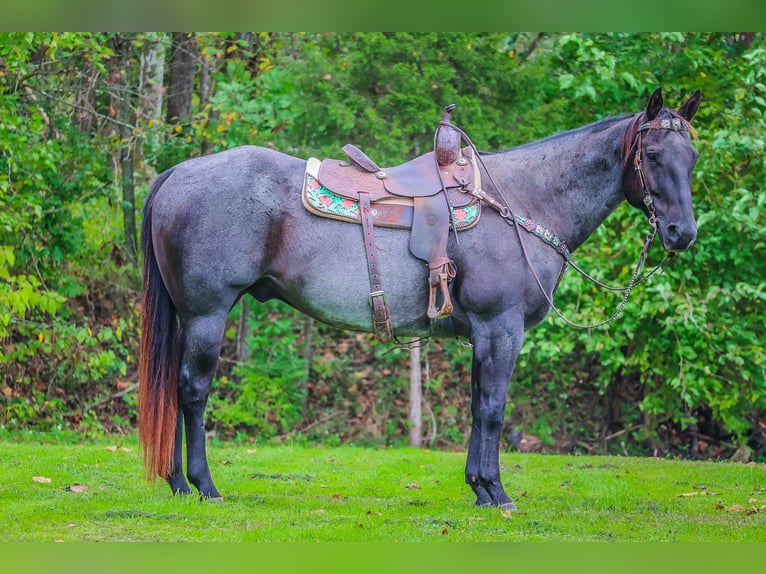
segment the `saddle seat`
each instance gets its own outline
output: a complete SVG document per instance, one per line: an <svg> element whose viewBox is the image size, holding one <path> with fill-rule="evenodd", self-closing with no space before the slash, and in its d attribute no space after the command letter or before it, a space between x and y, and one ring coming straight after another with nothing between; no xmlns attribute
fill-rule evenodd
<svg viewBox="0 0 766 574"><path fill-rule="evenodd" d="M429 300L426 313L431 320L448 318L453 310L448 283L456 276L455 264L446 253L450 228L457 230L462 227L456 213L473 208L476 214L473 224L478 221L479 203L471 192L480 188L480 178L472 147L460 148L460 135L448 122L454 105L447 107L435 137L435 149L397 166L382 168L356 146L347 143L342 149L348 159L308 160L303 196L304 207L318 215L362 223L371 287L370 301L373 307L373 323L376 336L382 341L390 339L393 333L388 306L383 292L372 227L376 225L411 229L409 251L428 265ZM330 191L350 214L324 209L320 203L310 201L317 190ZM436 306L440 295L442 305ZM321 203L328 203L325 195Z"/></svg>
<svg viewBox="0 0 766 574"><path fill-rule="evenodd" d="M397 166L380 168L363 152L351 143L341 148L350 160L323 160L318 177L319 181L337 194L352 199L357 199L360 192L369 193L371 203L391 196L408 197L429 197L439 194L444 189L463 188L467 189L472 188L474 174L473 151L468 147L461 150L461 155L450 165L437 167L435 152L429 152Z"/></svg>

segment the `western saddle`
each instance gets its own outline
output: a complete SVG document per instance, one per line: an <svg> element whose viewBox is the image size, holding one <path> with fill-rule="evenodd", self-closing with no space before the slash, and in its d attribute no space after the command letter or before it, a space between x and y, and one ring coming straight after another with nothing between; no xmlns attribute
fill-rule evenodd
<svg viewBox="0 0 766 574"><path fill-rule="evenodd" d="M377 225L411 229L409 247L412 254L427 263L429 294L427 315L431 320L448 318L454 310L448 286L456 272L455 264L447 254L447 244L450 228L461 229L460 223L453 215L473 205L478 220L479 201L471 193L480 189L479 174L472 146L461 147L462 133L450 123L450 114L456 105L447 106L434 136L434 150L398 166L381 168L363 152L352 144L342 146L348 160L309 160L305 180L316 188L328 190L353 212L352 219L362 224L370 280L372 313L375 335L383 342L394 337L391 317L383 287L373 228ZM310 211L326 217L334 217L327 211L317 209L306 200L307 183L303 196L304 204Z"/></svg>

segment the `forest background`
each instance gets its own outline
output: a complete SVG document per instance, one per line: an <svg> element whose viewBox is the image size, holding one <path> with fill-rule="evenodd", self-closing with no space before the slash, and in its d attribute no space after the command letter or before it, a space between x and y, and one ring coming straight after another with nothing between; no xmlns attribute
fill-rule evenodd
<svg viewBox="0 0 766 574"><path fill-rule="evenodd" d="M763 345L766 262L764 255L764 112L766 108L766 54L761 33L1 33L0 38L0 433L22 430L132 433L135 426L141 271L137 250L141 203L154 176L181 160L245 144L269 146L301 157L338 157L340 146L351 141L370 151L379 163L392 165L429 149L444 104L457 103L453 118L483 150L502 150L606 117L643 110L650 92L661 85L667 105L679 105L698 88L704 99L694 123L700 158L694 173L694 201L700 231L695 245L633 295L621 319L600 330L575 330L553 316L529 334L511 385L503 448L726 458L738 451L759 459L766 457L766 363ZM422 442L428 447L464 449L469 428L470 351L454 341L431 341L413 359L408 351L376 343L370 335L341 332L310 320L281 304L258 305L249 298L233 309L208 413L209 432L224 439L398 445L411 441L408 407L411 374L422 376ZM626 284L648 227L642 215L625 204L575 255L576 261L602 279ZM556 298L567 314L585 321L607 318L619 301L568 275ZM657 263L664 254L655 245L648 263Z"/></svg>

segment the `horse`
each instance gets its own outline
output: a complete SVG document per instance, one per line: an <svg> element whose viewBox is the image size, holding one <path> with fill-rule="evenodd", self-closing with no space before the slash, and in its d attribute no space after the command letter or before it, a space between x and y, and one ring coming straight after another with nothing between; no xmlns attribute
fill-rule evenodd
<svg viewBox="0 0 766 574"><path fill-rule="evenodd" d="M668 254L687 250L698 234L691 197L692 172L698 156L691 142L690 124L701 102L698 90L678 110L664 109L661 88L656 89L641 112L607 118L500 152L481 152L483 190L501 208L487 209L473 229L450 235L448 249L457 271L450 284L454 310L448 319L430 320L425 314L428 291L423 264L409 253L407 231L375 226L374 231L395 336L400 337L461 337L472 346L470 429L465 476L478 505L516 509L500 481L499 452L507 392L526 331L542 322L551 311L554 289L568 258L561 254L575 251L623 200L644 211ZM146 476L166 480L174 494L191 494L190 481L202 499L223 500L212 479L206 456L204 414L221 347L227 315L243 294L263 302L275 298L322 322L348 331L373 332L367 262L359 225L322 218L305 210L300 199L307 161L269 148L244 146L180 162L155 178L143 207L142 242L144 269L138 422ZM544 233L529 233L523 223L533 219ZM186 439L186 479L183 472L182 443Z"/></svg>

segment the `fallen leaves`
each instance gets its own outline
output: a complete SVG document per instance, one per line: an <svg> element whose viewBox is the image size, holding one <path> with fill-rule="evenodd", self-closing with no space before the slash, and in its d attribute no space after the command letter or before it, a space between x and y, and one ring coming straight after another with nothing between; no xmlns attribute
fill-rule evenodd
<svg viewBox="0 0 766 574"><path fill-rule="evenodd" d="M406 489L413 490L421 490L422 488L421 486L414 481L413 481L405 487Z"/></svg>
<svg viewBox="0 0 766 574"><path fill-rule="evenodd" d="M695 491L684 493L679 494L678 496L681 497L691 497L700 495L701 496L716 496L720 494L721 493L714 492L710 492L703 490L701 491Z"/></svg>
<svg viewBox="0 0 766 574"><path fill-rule="evenodd" d="M75 483L71 485L61 488L61 490L77 493L83 493L89 491L89 486ZM47 477L41 476L33 476L32 479L35 482L43 484L50 484L52 481L52 479Z"/></svg>
<svg viewBox="0 0 766 574"><path fill-rule="evenodd" d="M732 512L744 513L747 515L752 515L757 514L766 509L766 503L759 506L754 506L746 507L740 504L735 504L725 510Z"/></svg>
<svg viewBox="0 0 766 574"><path fill-rule="evenodd" d="M114 446L110 446L106 447L106 450L112 452L119 452L117 451L126 452L130 452L134 449L128 447L113 445Z"/></svg>
<svg viewBox="0 0 766 574"><path fill-rule="evenodd" d="M766 509L766 500L760 499L751 496L748 500L748 506L736 503L726 509L720 502L716 507L717 509L732 512L743 513L747 515L755 515Z"/></svg>
<svg viewBox="0 0 766 574"><path fill-rule="evenodd" d="M88 491L90 488L86 485L73 484L63 489L64 490L77 493L83 493Z"/></svg>
<svg viewBox="0 0 766 574"><path fill-rule="evenodd" d="M730 512L743 513L747 515L754 515L766 510L766 500L753 497L749 497L747 505L736 503L728 507L720 501L715 505L715 509ZM676 495L679 497L712 496L720 496L721 493L709 491L704 485L693 485L697 490L683 493Z"/></svg>
<svg viewBox="0 0 766 574"><path fill-rule="evenodd" d="M708 491L706 486L702 485L698 485L694 484L693 488L698 489L693 491L679 494L679 497L707 496L718 496L721 494L717 492Z"/></svg>

